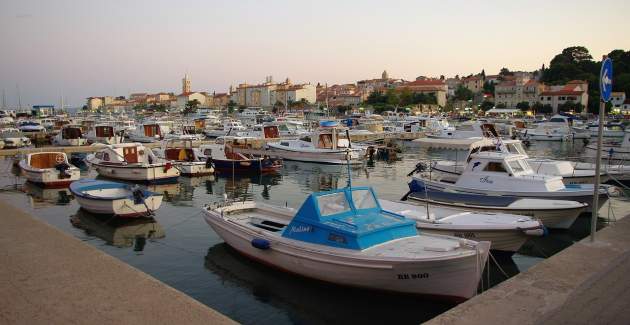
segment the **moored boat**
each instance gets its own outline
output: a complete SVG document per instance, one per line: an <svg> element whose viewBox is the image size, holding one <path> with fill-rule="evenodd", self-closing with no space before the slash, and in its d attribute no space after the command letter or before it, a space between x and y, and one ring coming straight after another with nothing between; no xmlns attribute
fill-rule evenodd
<svg viewBox="0 0 630 325"><path fill-rule="evenodd" d="M531 236L542 236L545 232L543 225L540 221L525 216L502 213L476 212L432 206L428 207L384 200L378 200L384 210L393 212L415 221L417 226L422 232L446 235L469 239L477 241L491 241L491 250L510 255L517 251Z"/></svg>
<svg viewBox="0 0 630 325"><path fill-rule="evenodd" d="M309 196L298 211L284 207L274 207L252 202L228 202L204 207L206 221L225 242L241 253L253 259L291 273L341 285L436 297L458 301L462 301L475 295L490 246L489 242L477 242L454 237L417 233L415 222L392 212L384 211L379 204L372 189L364 186L314 193Z"/></svg>
<svg viewBox="0 0 630 325"><path fill-rule="evenodd" d="M162 148L156 150L157 156L172 162L180 171L181 175L186 176L202 176L211 175L214 171L212 163L206 159L199 156L198 150L193 149L192 140L167 140L164 143Z"/></svg>
<svg viewBox="0 0 630 325"><path fill-rule="evenodd" d="M80 170L76 167L70 164L66 154L62 152L39 152L27 154L25 158L19 162L19 166L26 179L30 182L48 188L62 188L67 186L72 182L80 179Z"/></svg>
<svg viewBox="0 0 630 325"><path fill-rule="evenodd" d="M219 173L223 173L227 175L232 174L265 174L276 173L282 166L282 159L272 158L267 156L263 157L254 157L250 155L237 152L234 151L229 142L224 144L213 144L201 145L199 148L199 157L203 159Z"/></svg>
<svg viewBox="0 0 630 325"><path fill-rule="evenodd" d="M154 184L159 183L175 183L180 175L180 171L173 166L173 163L156 157L154 153L139 143L125 143L105 146L96 153L88 155L85 160L101 176L129 181L148 183Z"/></svg>
<svg viewBox="0 0 630 325"><path fill-rule="evenodd" d="M143 189L136 185L107 181L88 179L84 179L70 183L70 190L81 207L90 213L114 215L122 217L132 217L147 216L151 214L160 207L162 200L162 195Z"/></svg>

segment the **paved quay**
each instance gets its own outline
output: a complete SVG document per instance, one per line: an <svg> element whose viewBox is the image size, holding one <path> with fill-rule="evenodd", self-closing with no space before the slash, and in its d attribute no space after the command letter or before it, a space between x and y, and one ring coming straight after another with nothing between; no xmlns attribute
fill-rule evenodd
<svg viewBox="0 0 630 325"><path fill-rule="evenodd" d="M223 324L234 324L232 320L193 299L181 292L81 241L37 219L5 202L0 201L0 221L0 324Z"/></svg>
<svg viewBox="0 0 630 325"><path fill-rule="evenodd" d="M588 237L557 254L537 264L528 270L430 320L426 324L613 324L630 324L630 236L630 217L625 217L598 232L595 243L591 243Z"/></svg>

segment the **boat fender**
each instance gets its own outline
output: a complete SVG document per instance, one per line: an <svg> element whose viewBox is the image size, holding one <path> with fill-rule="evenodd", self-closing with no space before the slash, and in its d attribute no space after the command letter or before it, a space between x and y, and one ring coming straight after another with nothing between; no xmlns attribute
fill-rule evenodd
<svg viewBox="0 0 630 325"><path fill-rule="evenodd" d="M525 235L530 236L537 236L535 237L546 236L548 233L548 229L545 227L541 225L541 227L532 229L524 229L523 231Z"/></svg>
<svg viewBox="0 0 630 325"><path fill-rule="evenodd" d="M259 238L255 238L251 241L251 245L256 248L263 250L266 250L270 248L270 244L267 240Z"/></svg>
<svg viewBox="0 0 630 325"><path fill-rule="evenodd" d="M170 169L172 168L172 163L168 162L164 165L163 171L166 172Z"/></svg>

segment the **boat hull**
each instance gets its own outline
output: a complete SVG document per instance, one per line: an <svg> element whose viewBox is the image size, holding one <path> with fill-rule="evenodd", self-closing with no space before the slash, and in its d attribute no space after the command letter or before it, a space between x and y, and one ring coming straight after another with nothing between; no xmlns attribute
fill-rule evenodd
<svg viewBox="0 0 630 325"><path fill-rule="evenodd" d="M277 147L269 146L265 153L270 156L276 158L281 158L286 160L317 163L330 164L340 164L344 165L349 163L352 164L361 164L360 155L359 151L353 151L349 160L348 161L346 151L339 151L341 150L326 152L322 151L318 152L301 151L285 150Z"/></svg>
<svg viewBox="0 0 630 325"><path fill-rule="evenodd" d="M23 161L19 163L23 176L30 182L46 188L63 188L68 186L73 181L80 179L80 171L77 167L72 167L66 171L69 174L65 177L60 177L60 171L53 168L39 169L32 168Z"/></svg>
<svg viewBox="0 0 630 325"><path fill-rule="evenodd" d="M149 214L147 207L152 211L157 210L160 206L162 202L162 195L156 195L145 198L146 207L143 203L135 204L133 199L123 198L125 199L103 200L89 199L76 195L75 198L81 207L87 211L96 214L100 214L115 215L121 217L140 217Z"/></svg>
<svg viewBox="0 0 630 325"><path fill-rule="evenodd" d="M230 174L233 172L236 174L265 174L274 173L278 171L282 166L281 164L266 165L261 162L263 161L259 159L245 160L231 160L213 159L212 161L214 165L215 170L220 173L226 174Z"/></svg>
<svg viewBox="0 0 630 325"><path fill-rule="evenodd" d="M109 178L135 182L139 182L151 184L161 184L176 183L180 173L175 167L167 168L165 164L149 166L118 166L94 163L90 164L100 176Z"/></svg>
<svg viewBox="0 0 630 325"><path fill-rule="evenodd" d="M175 163L179 169L182 176L194 177L199 176L204 176L211 175L215 172L213 167L206 167L206 162L183 162L181 163Z"/></svg>
<svg viewBox="0 0 630 325"><path fill-rule="evenodd" d="M396 261L370 260L322 253L315 250L308 250L269 238L262 234L246 231L232 225L228 221L206 213L205 219L213 229L227 244L248 257L287 272L322 281L348 286L427 296L460 302L475 295L485 259L483 252L450 260L412 261ZM263 250L253 247L251 243L256 237L271 241L271 249ZM479 249L487 252L490 243L478 243L484 247Z"/></svg>

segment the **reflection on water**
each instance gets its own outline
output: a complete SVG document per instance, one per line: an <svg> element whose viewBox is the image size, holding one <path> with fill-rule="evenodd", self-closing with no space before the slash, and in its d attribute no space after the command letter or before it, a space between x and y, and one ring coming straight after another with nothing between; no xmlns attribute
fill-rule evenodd
<svg viewBox="0 0 630 325"><path fill-rule="evenodd" d="M87 235L97 237L103 240L108 244L116 247L123 248L133 247L135 251L143 251L148 239L157 239L166 237L164 231L154 218L122 218L92 214L80 208L74 215L70 217L70 223L75 227L84 231Z"/></svg>
<svg viewBox="0 0 630 325"><path fill-rule="evenodd" d="M22 186L22 190L29 196L30 200L31 206L37 208L43 208L47 206L60 205L68 205L74 198L70 191L66 188L46 188L29 182L25 182Z"/></svg>
<svg viewBox="0 0 630 325"><path fill-rule="evenodd" d="M201 212L202 205L230 198L252 200L297 208L310 193L343 187L347 185L348 171L345 166L315 164L286 161L280 172L274 175L183 177L175 184L149 186L150 190L163 194L164 202L153 219L111 219L83 212L66 189L45 189L27 184L22 187L24 179L12 177L0 178L1 185L27 192L3 191L2 198L22 207L34 215L188 294L194 298L243 323L403 323L416 324L438 314L451 306L407 296L399 296L330 285L285 274L251 261L228 248L204 221ZM388 162L377 160L370 164L354 166L350 170L355 186L369 185L373 187L382 199L397 200L407 191L408 174L420 158L446 157L455 160L453 151L438 151L422 149L404 142L400 161ZM507 276L513 276L586 236L590 230L589 217L579 217L573 227L565 231L552 231L549 236L530 240L512 259L500 259L499 266L490 264L490 281L492 285L505 280ZM532 144L528 151L533 155L569 157L579 155L582 144L542 142ZM6 172L11 168L10 160L0 160ZM83 171L82 177L97 177L93 171Z"/></svg>

